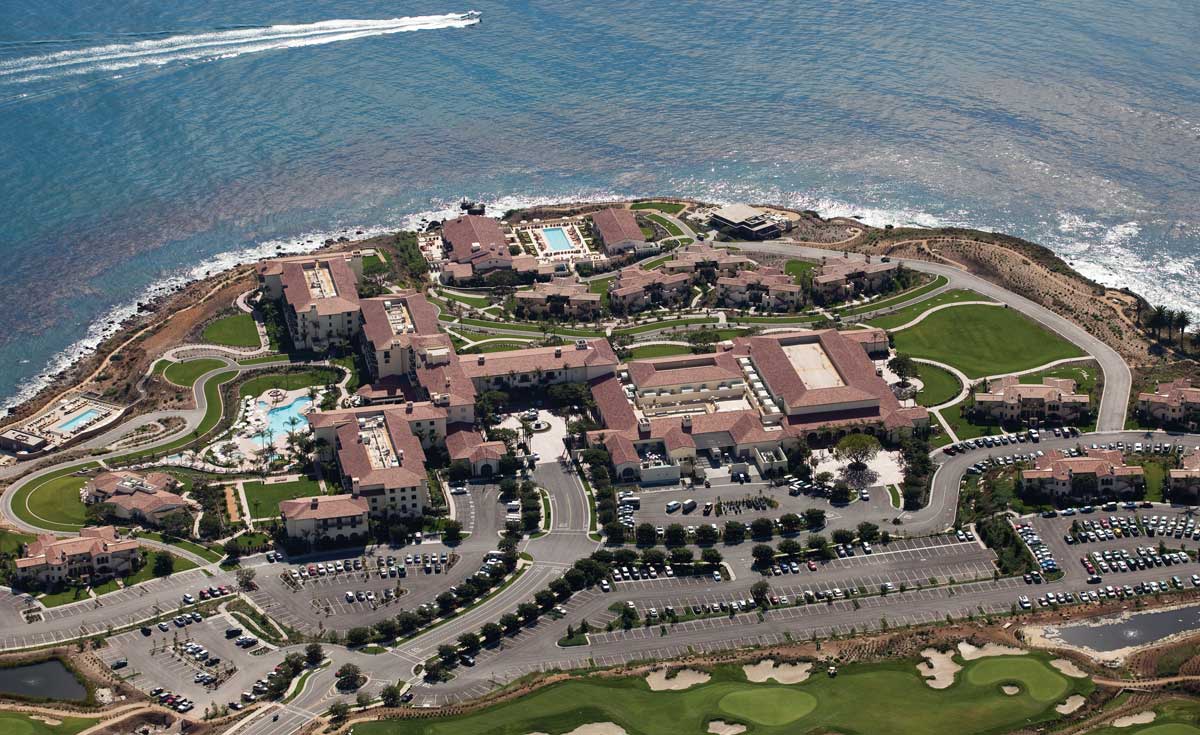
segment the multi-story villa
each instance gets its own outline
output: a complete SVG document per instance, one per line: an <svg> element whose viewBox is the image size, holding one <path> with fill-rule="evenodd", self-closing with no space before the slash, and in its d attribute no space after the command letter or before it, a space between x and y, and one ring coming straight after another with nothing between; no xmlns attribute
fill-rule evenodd
<svg viewBox="0 0 1200 735"><path fill-rule="evenodd" d="M158 526L164 517L174 512L187 511L190 507L184 498L173 491L179 487L179 483L171 476L162 472L152 472L141 474L130 471L114 471L101 473L87 482L82 490L85 504L106 503L112 507L114 515L120 518Z"/></svg>
<svg viewBox="0 0 1200 735"><path fill-rule="evenodd" d="M623 268L609 287L609 306L614 312L628 314L648 308L671 307L686 304L691 295L692 276L687 272L667 273L657 270L645 270L636 265Z"/></svg>
<svg viewBox="0 0 1200 735"><path fill-rule="evenodd" d="M84 527L76 537L58 538L51 534L40 534L36 540L27 544L21 557L16 560L16 573L18 577L37 580L45 584L50 584L75 580L93 582L110 577L127 575L134 572L141 559L139 546L136 540L119 537L114 526Z"/></svg>
<svg viewBox="0 0 1200 735"><path fill-rule="evenodd" d="M276 259L260 263L257 267L259 282L267 298L281 302L289 333L295 346L300 349L323 350L339 342L348 342L358 334L360 319L359 301L357 286L362 276L362 257L359 251L321 255L307 255Z"/></svg>
<svg viewBox="0 0 1200 735"><path fill-rule="evenodd" d="M1030 488L1057 495L1073 495L1083 497L1103 497L1108 498L1135 493L1144 486L1144 474L1142 466L1126 465L1120 451L1092 449L1077 457L1069 456L1061 450L1052 450L1037 458L1036 467L1022 471L1022 479Z"/></svg>
<svg viewBox="0 0 1200 735"><path fill-rule="evenodd" d="M1086 415L1089 408L1089 395L1075 392L1076 386L1073 380L1047 377L1039 384L1022 384L1018 377L1010 375L989 381L988 390L975 392L975 411L981 415L1002 421L1026 421L1073 422Z"/></svg>
<svg viewBox="0 0 1200 735"><path fill-rule="evenodd" d="M611 208L599 211L591 215L593 231L599 243L607 255L614 256L629 252L641 253L656 250L657 244L647 241L636 220L636 215L632 210L621 208Z"/></svg>
<svg viewBox="0 0 1200 735"><path fill-rule="evenodd" d="M1139 393L1137 407L1138 414L1145 420L1161 425L1176 426L1194 429L1200 424L1200 388L1193 387L1190 380L1185 377L1176 380L1157 384L1156 391Z"/></svg>
<svg viewBox="0 0 1200 735"><path fill-rule="evenodd" d="M350 494L339 494L287 500L280 502L280 510L288 537L312 543L324 540L343 542L362 539L367 533L369 526L368 517L369 507L366 499Z"/></svg>
<svg viewBox="0 0 1200 735"><path fill-rule="evenodd" d="M535 283L530 289L518 291L514 294L518 316L523 315L535 317L551 316L556 317L567 317L579 320L593 319L599 315L602 299L601 294L591 292L586 284L581 283L572 278L556 278L551 281Z"/></svg>
<svg viewBox="0 0 1200 735"><path fill-rule="evenodd" d="M873 260L868 256L867 262L842 258L822 258L818 272L812 277L812 289L815 298L824 301L837 301L860 295L876 293L886 288L895 277L899 267L897 263Z"/></svg>
<svg viewBox="0 0 1200 735"><path fill-rule="evenodd" d="M444 266L443 272L453 280L464 280L496 270L514 270L520 272L536 271L538 265L536 256L521 254L518 240L508 235L496 219L478 215L466 215L443 222L442 237L447 250L449 263Z"/></svg>
<svg viewBox="0 0 1200 735"><path fill-rule="evenodd" d="M768 311L785 311L800 309L805 304L805 295L803 287L795 283L794 278L775 268L763 267L756 270L741 270L735 275L717 278L716 287L718 303L736 307L752 307Z"/></svg>

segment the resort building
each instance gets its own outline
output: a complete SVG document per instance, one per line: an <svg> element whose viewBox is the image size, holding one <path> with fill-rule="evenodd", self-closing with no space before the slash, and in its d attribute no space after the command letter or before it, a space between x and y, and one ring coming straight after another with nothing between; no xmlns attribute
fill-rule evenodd
<svg viewBox="0 0 1200 735"><path fill-rule="evenodd" d="M1195 504L1200 497L1200 450L1195 450L1181 458L1181 468L1172 469L1168 470L1167 499L1173 503L1184 503Z"/></svg>
<svg viewBox="0 0 1200 735"><path fill-rule="evenodd" d="M444 273L454 280L463 280L495 270L515 270L521 272L535 271L537 267L537 258L531 255L522 255L518 240L507 235L498 221L492 218L478 215L465 215L444 222L442 226L442 237L450 262L444 268Z"/></svg>
<svg viewBox="0 0 1200 735"><path fill-rule="evenodd" d="M600 293L592 293L586 284L578 282L573 278L557 278L551 281L535 283L530 289L518 291L514 295L517 306L517 315L537 317L566 317L579 320L587 320L595 318L600 312L602 297Z"/></svg>
<svg viewBox="0 0 1200 735"><path fill-rule="evenodd" d="M468 424L453 424L448 427L445 442L451 461L465 461L471 466L472 474L479 477L490 477L499 473L499 461L507 452L507 446L501 441L486 441L482 435Z"/></svg>
<svg viewBox="0 0 1200 735"><path fill-rule="evenodd" d="M136 540L118 537L116 530L113 526L81 528L78 536L61 539L51 534L40 534L36 540L26 545L22 556L16 560L16 575L21 578L38 580L45 585L75 580L91 583L113 576L127 575L135 571L141 560L139 546Z"/></svg>
<svg viewBox="0 0 1200 735"><path fill-rule="evenodd" d="M1121 451L1092 449L1077 457L1070 457L1061 450L1052 450L1037 458L1036 467L1022 471L1022 479L1030 488L1057 495L1071 495L1082 497L1110 498L1128 494L1137 494L1144 486L1144 476L1142 467L1134 465L1125 465Z"/></svg>
<svg viewBox="0 0 1200 735"><path fill-rule="evenodd" d="M848 433L860 432L895 438L929 424L928 413L921 407L903 408L875 369L866 352L869 341L860 342L832 329L739 338L719 345L716 353L630 361L621 375L593 379L591 387L601 422L607 428L588 434L589 443L605 447L613 457L619 479L626 481L668 481L663 475L692 473L698 456L727 454L766 473L787 465L783 452L804 440L811 446L829 445Z"/></svg>
<svg viewBox="0 0 1200 735"><path fill-rule="evenodd" d="M463 374L449 336L439 331L436 311L421 293L412 292L362 300L363 334L361 349L372 376L372 384L361 387L357 396L371 403L431 402L445 411L449 422L474 422L475 385Z"/></svg>
<svg viewBox="0 0 1200 735"><path fill-rule="evenodd" d="M602 338L581 339L569 345L544 347L462 356L460 362L462 370L474 383L478 391L516 387L531 387L573 382L580 383L614 373L619 361L608 341Z"/></svg>
<svg viewBox="0 0 1200 735"><path fill-rule="evenodd" d="M362 276L362 257L359 251L321 255L307 255L276 259L257 265L259 283L267 298L281 302L289 333L296 348L321 351L338 342L349 342L357 335L360 323L360 313L357 286Z"/></svg>
<svg viewBox="0 0 1200 735"><path fill-rule="evenodd" d="M872 261L871 256L867 256L867 261L852 260L845 258L822 258L818 272L812 277L812 288L814 297L826 302L843 300L859 295L876 293L886 288L894 279L899 267L897 263L878 260Z"/></svg>
<svg viewBox="0 0 1200 735"><path fill-rule="evenodd" d="M87 482L82 490L84 504L106 503L112 507L112 514L117 517L151 525L159 525L164 517L172 513L189 510L189 504L184 498L173 491L179 487L179 483L171 476L162 472L150 472L143 475L129 471L115 471L102 473Z"/></svg>
<svg viewBox="0 0 1200 735"><path fill-rule="evenodd" d="M672 307L686 304L691 296L692 290L691 286L692 278L688 273L664 273L658 270L645 270L638 266L634 265L622 269L609 287L609 307L614 313L629 314L649 308Z"/></svg>
<svg viewBox="0 0 1200 735"><path fill-rule="evenodd" d="M790 222L783 218L773 217L756 208L743 204L732 204L717 209L710 215L710 225L730 237L747 240L764 240L778 238L785 229L790 229Z"/></svg>
<svg viewBox="0 0 1200 735"><path fill-rule="evenodd" d="M421 515L429 502L424 448L443 443L447 433L446 410L430 403L409 402L402 405L379 407L370 406L319 412L309 416L315 440L326 448L322 454L334 456L341 471L343 487L355 497L365 499L372 517L415 517Z"/></svg>
<svg viewBox="0 0 1200 735"><path fill-rule="evenodd" d="M1185 377L1171 382L1159 383L1153 393L1145 392L1139 393L1137 407L1138 413L1143 419L1160 425L1177 426L1194 429L1200 424L1200 388L1193 387L1190 380Z"/></svg>
<svg viewBox="0 0 1200 735"><path fill-rule="evenodd" d="M767 311L786 311L801 309L806 301L803 287L795 283L794 278L775 268L763 267L756 270L742 270L735 275L718 277L716 284L718 303L729 306L740 307L751 307Z"/></svg>
<svg viewBox="0 0 1200 735"><path fill-rule="evenodd" d="M707 276L706 271L711 271L711 277L704 280L711 280L719 276L732 276L744 269L753 268L757 265L755 261L728 248L719 248L703 243L696 243L675 251L672 258L661 265L661 270L669 274L685 273L703 277Z"/></svg>
<svg viewBox="0 0 1200 735"><path fill-rule="evenodd" d="M597 241L607 255L614 256L630 252L641 253L656 250L658 244L647 241L636 219L636 215L631 209L617 208L610 208L591 214L593 232Z"/></svg>
<svg viewBox="0 0 1200 735"><path fill-rule="evenodd" d="M1047 377L1039 384L1022 384L1017 376L1010 375L989 381L987 390L976 392L974 411L983 416L1002 421L1009 421L1066 423L1080 419L1088 413L1090 399L1088 395L1075 393L1076 386L1073 380Z"/></svg>
<svg viewBox="0 0 1200 735"><path fill-rule="evenodd" d="M350 494L341 494L291 499L280 502L280 510L287 534L291 538L303 540L311 544L323 540L345 542L362 538L368 532L368 505L366 499Z"/></svg>

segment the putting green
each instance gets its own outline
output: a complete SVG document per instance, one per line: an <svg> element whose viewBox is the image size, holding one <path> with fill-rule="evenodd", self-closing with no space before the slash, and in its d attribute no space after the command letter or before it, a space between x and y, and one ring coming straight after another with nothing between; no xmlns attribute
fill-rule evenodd
<svg viewBox="0 0 1200 735"><path fill-rule="evenodd" d="M1047 703L1059 700L1069 690L1069 684L1064 677L1049 669L1041 662L1035 659L1019 656L1001 656L984 659L977 662L966 671L966 680L973 684L982 686L1012 683L1019 684L1024 692L1038 701Z"/></svg>
<svg viewBox="0 0 1200 735"><path fill-rule="evenodd" d="M731 692L720 699L718 705L721 711L733 716L766 726L780 726L797 720L812 712L817 706L817 699L810 694L792 688L774 687L765 687Z"/></svg>

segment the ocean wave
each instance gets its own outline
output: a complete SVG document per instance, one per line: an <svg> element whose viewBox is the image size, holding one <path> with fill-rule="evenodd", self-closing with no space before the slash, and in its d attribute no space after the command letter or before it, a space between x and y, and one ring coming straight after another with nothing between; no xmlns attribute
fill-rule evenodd
<svg viewBox="0 0 1200 735"><path fill-rule="evenodd" d="M186 61L212 61L268 51L326 44L374 36L422 30L462 28L479 23L478 15L473 13L447 14L372 20L332 20L309 23L235 29L81 48L8 60L0 63L0 83L21 84L100 72L107 73L146 66L157 66Z"/></svg>

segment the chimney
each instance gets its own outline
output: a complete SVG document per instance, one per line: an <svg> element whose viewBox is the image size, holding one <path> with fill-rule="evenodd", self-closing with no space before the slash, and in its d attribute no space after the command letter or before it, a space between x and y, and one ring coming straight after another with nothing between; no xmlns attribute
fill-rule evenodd
<svg viewBox="0 0 1200 735"><path fill-rule="evenodd" d="M317 509L319 505L319 498L315 496L311 498L310 505L310 509Z"/></svg>
<svg viewBox="0 0 1200 735"><path fill-rule="evenodd" d="M408 413L412 413L414 409L414 402L409 400L406 404L406 412Z"/></svg>
<svg viewBox="0 0 1200 735"><path fill-rule="evenodd" d="M638 426L639 436L643 438L649 436L651 428L651 424L648 418L643 417L638 419Z"/></svg>
<svg viewBox="0 0 1200 735"><path fill-rule="evenodd" d="M477 359L477 364L480 365L484 365L485 363L485 356L484 354L480 354Z"/></svg>
<svg viewBox="0 0 1200 735"><path fill-rule="evenodd" d="M562 349L561 347L557 347L556 346L554 356L559 359L562 355Z"/></svg>
<svg viewBox="0 0 1200 735"><path fill-rule="evenodd" d="M684 415L681 420L681 426L685 432L690 432L692 428L692 415Z"/></svg>

